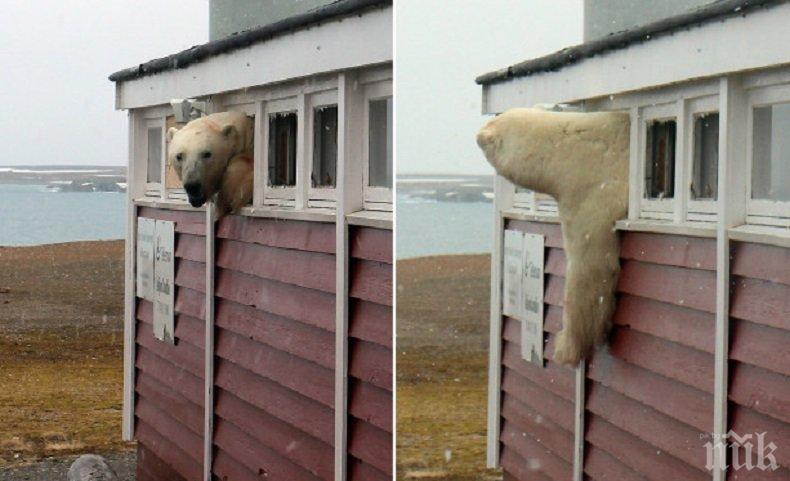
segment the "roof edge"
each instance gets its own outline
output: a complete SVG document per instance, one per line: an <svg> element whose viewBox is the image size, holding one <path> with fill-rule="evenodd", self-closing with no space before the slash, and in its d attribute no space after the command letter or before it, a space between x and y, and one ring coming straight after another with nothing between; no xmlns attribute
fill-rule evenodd
<svg viewBox="0 0 790 481"><path fill-rule="evenodd" d="M174 54L151 60L142 64L115 72L108 77L109 81L120 82L136 79L149 75L179 68L183 68L217 55L253 45L287 32L296 30L328 20L359 13L365 10L392 4L392 0L337 0L332 3L298 15L292 16L271 24L233 34L223 38L192 47Z"/></svg>
<svg viewBox="0 0 790 481"><path fill-rule="evenodd" d="M489 85L503 82L514 78L547 72L556 71L608 51L623 49L633 44L649 41L654 38L697 24L698 26L728 17L746 14L763 7L768 8L786 3L790 0L721 0L678 15L665 18L633 29L611 34L605 37L562 49L550 54L511 65L511 66L480 75L474 81L479 85Z"/></svg>

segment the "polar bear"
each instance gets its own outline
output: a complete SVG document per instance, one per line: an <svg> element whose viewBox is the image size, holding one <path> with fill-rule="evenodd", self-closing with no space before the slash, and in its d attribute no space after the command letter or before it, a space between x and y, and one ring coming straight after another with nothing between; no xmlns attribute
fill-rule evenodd
<svg viewBox="0 0 790 481"><path fill-rule="evenodd" d="M180 129L173 127L168 130L167 136L168 146L168 161L173 167L182 182L192 206L199 207L216 195L215 203L220 214L237 212L241 207L251 202L253 189L253 120L242 112L229 111L213 114L193 120Z"/></svg>
<svg viewBox="0 0 790 481"><path fill-rule="evenodd" d="M505 112L488 122L478 133L477 140L487 159L498 173L517 185L552 196L557 200L567 261L563 313L563 328L555 341L554 362L575 365L588 356L596 346L605 341L615 307L616 282L619 271L619 240L613 224L627 214L630 116L620 113L567 113L533 109L514 109Z"/></svg>

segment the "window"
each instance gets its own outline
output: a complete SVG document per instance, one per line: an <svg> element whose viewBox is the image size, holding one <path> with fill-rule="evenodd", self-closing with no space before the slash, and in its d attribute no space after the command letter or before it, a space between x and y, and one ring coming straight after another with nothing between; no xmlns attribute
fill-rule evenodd
<svg viewBox="0 0 790 481"><path fill-rule="evenodd" d="M311 187L335 188L336 184L337 156L338 110L337 106L324 106L313 109L313 163L311 177Z"/></svg>
<svg viewBox="0 0 790 481"><path fill-rule="evenodd" d="M270 186L281 187L293 187L296 183L296 159L297 137L297 114L293 112L270 114L269 127L268 182Z"/></svg>
<svg viewBox="0 0 790 481"><path fill-rule="evenodd" d="M790 104L776 104L755 108L753 112L753 140L751 186L751 199L786 202L790 200Z"/></svg>
<svg viewBox="0 0 790 481"><path fill-rule="evenodd" d="M675 162L676 132L676 120L657 120L647 124L646 142L645 187L645 197L649 199L670 199L674 197Z"/></svg>
<svg viewBox="0 0 790 481"><path fill-rule="evenodd" d="M381 187L392 188L393 160L393 132L392 109L392 98L390 98L371 101L369 107L369 174L368 185L372 187Z"/></svg>
<svg viewBox="0 0 790 481"><path fill-rule="evenodd" d="M149 127L147 130L147 183L161 183L162 169L162 141L163 139L161 127Z"/></svg>
<svg viewBox="0 0 790 481"><path fill-rule="evenodd" d="M718 165L719 113L697 114L694 118L693 145L693 157L691 187L691 200L717 200Z"/></svg>

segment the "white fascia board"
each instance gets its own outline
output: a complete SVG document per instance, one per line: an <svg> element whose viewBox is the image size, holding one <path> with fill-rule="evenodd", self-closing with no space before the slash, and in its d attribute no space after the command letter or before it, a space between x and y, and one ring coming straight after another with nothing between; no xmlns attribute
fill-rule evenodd
<svg viewBox="0 0 790 481"><path fill-rule="evenodd" d="M181 69L175 69L116 84L116 109L129 109L169 103L172 98L192 98L306 77L317 74L392 62L393 58L392 29L392 8L388 7L325 22L315 26L280 35L272 39L210 58Z"/></svg>
<svg viewBox="0 0 790 481"><path fill-rule="evenodd" d="M514 107L530 107L540 103L568 103L662 86L730 73L790 64L790 3L741 16L736 16L664 35L640 44L634 44L626 48L601 54L553 72L536 73L530 76L518 77L504 82L483 86L484 114L495 114Z"/></svg>

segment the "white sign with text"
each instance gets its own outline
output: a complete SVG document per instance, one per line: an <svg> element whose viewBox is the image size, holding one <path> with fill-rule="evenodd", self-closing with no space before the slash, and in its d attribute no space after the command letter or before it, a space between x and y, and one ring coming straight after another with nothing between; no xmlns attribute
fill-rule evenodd
<svg viewBox="0 0 790 481"><path fill-rule="evenodd" d="M523 359L543 365L543 349L544 345L543 336L544 304L544 265L545 241L544 236L535 234L526 233L523 238L522 261L522 304L523 308L521 348Z"/></svg>
<svg viewBox="0 0 790 481"><path fill-rule="evenodd" d="M174 222L156 220L155 233L154 289L155 293L153 327L154 325L154 336L158 339L173 344L175 343L174 330L174 293L175 285L174 281L175 275L175 235Z"/></svg>
<svg viewBox="0 0 790 481"><path fill-rule="evenodd" d="M515 230L505 230L504 237L503 278L503 315L520 320L523 318L522 307L522 263L523 233Z"/></svg>
<svg viewBox="0 0 790 481"><path fill-rule="evenodd" d="M155 220L153 219L138 217L137 222L137 240L136 263L136 288L137 296L143 299L154 302L154 262L155 240Z"/></svg>

